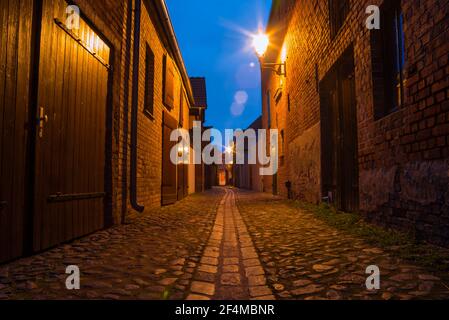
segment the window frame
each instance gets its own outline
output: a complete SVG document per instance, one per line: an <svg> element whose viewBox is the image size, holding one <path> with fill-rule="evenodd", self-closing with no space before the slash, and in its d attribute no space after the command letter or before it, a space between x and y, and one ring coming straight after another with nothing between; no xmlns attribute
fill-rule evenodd
<svg viewBox="0 0 449 320"><path fill-rule="evenodd" d="M406 76L405 72L406 58L405 46L404 17L400 0L390 0L383 3L381 7L381 30L371 30L371 42L373 89L373 98L374 116L375 120L379 120L403 108L405 104L405 88Z"/></svg>
<svg viewBox="0 0 449 320"><path fill-rule="evenodd" d="M328 8L329 18L330 30L331 40L335 39L344 25L346 21L350 11L350 4L351 6L350 0L328 0Z"/></svg>
<svg viewBox="0 0 449 320"><path fill-rule="evenodd" d="M148 43L146 44L145 63L145 82L144 105L144 113L149 116L151 120L154 120L154 105L155 107L154 98L155 76L155 56L153 51Z"/></svg>

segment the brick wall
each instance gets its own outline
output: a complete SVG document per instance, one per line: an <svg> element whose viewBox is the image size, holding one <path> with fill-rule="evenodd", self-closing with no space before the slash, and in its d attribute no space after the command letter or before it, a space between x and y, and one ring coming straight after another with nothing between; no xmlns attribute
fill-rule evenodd
<svg viewBox="0 0 449 320"><path fill-rule="evenodd" d="M128 7L128 0L116 1L96 1L78 0L75 3L93 24L98 31L111 43L113 58L112 64L113 70L112 72L111 105L112 110L108 110L108 138L107 151L112 157L111 162L107 164L111 173L106 182L109 187L108 192L112 195L108 201L110 209L108 209L112 214L107 224L115 224L121 222L121 212L123 195L121 187L123 184L123 179L129 175L123 172L123 166L124 162L122 146L125 140L123 132L123 122L125 118L124 103L124 96L125 88L124 73L125 65L131 63L126 58L126 23Z"/></svg>
<svg viewBox="0 0 449 320"><path fill-rule="evenodd" d="M175 107L169 111L163 104L163 56L166 55L174 61L173 53L168 48L166 35L156 13L156 9L152 1L142 1L140 47L139 90L138 108L137 191L138 203L144 206L146 210L150 210L161 205L162 147L162 115L164 111L169 112L172 117L179 121L180 109L181 89L186 96L186 90L181 79L181 72L175 62ZM112 160L109 166L112 173L109 182L112 196L109 201L112 213L112 219L107 223L112 224L120 223L123 216L130 217L137 213L132 209L129 199L130 177L132 86L133 69L132 65L133 57L134 15L128 16L128 0L116 1L90 1L80 0L76 3L95 26L112 44L114 55L112 85L112 105L109 134L111 138L110 145ZM154 112L153 117L149 117L144 111L145 77L145 61L147 44L155 54L154 87ZM189 108L187 98L183 108L184 116L184 128L189 129ZM130 33L131 41L127 48L127 29L131 25Z"/></svg>
<svg viewBox="0 0 449 320"><path fill-rule="evenodd" d="M271 126L285 131L285 164L279 169L278 184L280 194L286 196L284 182L290 179L295 197L312 202L319 202L321 198L321 176L320 97L317 83L322 80L347 48L353 46L354 52L357 110L360 201L360 210L369 221L412 232L418 236L440 244L449 244L449 163L448 159L449 117L449 63L449 19L446 14L449 10L449 1L419 0L402 1L404 16L405 50L405 100L403 106L397 111L377 120L374 115L374 103L371 50L371 32L365 26L367 15L364 11L368 5L382 5L382 0L365 1L355 0L350 1L350 12L342 28L333 40L330 34L327 0L297 1L293 7L286 1L275 3L268 31L279 30L280 21L287 21L284 32L271 33L277 48L272 47L266 58L273 60L280 60L281 48L285 46L287 53L287 79L265 70L263 77L263 102L264 128L268 125L266 91L274 93L282 86L282 96L278 103L271 101ZM265 190L271 191L271 179L265 179Z"/></svg>
<svg viewBox="0 0 449 320"><path fill-rule="evenodd" d="M144 206L147 211L161 206L162 153L162 124L163 112L167 112L175 119L179 122L180 116L181 100L182 94L187 98L187 94L181 76L181 72L174 61L173 53L166 46L167 41L161 30L162 27L156 15L156 11L151 2L144 2L145 5L142 6L139 81L138 126L138 143L137 186L138 202ZM153 117L149 117L144 111L145 77L145 70L146 48L147 44L154 53L155 60L154 81L154 112ZM168 59L173 62L175 69L174 92L174 109L168 110L163 103L163 58L166 54ZM189 109L188 100L184 98L183 109L183 128L189 130Z"/></svg>

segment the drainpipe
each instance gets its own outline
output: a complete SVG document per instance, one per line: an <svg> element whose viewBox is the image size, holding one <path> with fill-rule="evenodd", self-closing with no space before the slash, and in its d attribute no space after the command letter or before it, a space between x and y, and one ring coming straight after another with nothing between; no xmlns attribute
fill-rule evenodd
<svg viewBox="0 0 449 320"><path fill-rule="evenodd" d="M141 0L135 0L134 13L134 35L133 58L133 68L132 91L131 125L131 168L130 177L131 181L130 192L130 201L133 209L141 213L144 211L145 207L139 204L137 198L137 145L138 113L139 73L140 51L140 34L141 12Z"/></svg>
<svg viewBox="0 0 449 320"><path fill-rule="evenodd" d="M125 63L123 80L124 82L123 114L124 117L123 122L123 135L124 139L122 147L123 158L122 169L121 193L122 193L121 222L123 225L126 221L126 216L128 208L128 174L127 176L128 168L128 143L129 121L129 90L130 92L129 83L131 63L126 63ZM127 3L126 30L125 60L125 62L130 62L131 57L132 42L131 44L132 33L133 0L128 0Z"/></svg>

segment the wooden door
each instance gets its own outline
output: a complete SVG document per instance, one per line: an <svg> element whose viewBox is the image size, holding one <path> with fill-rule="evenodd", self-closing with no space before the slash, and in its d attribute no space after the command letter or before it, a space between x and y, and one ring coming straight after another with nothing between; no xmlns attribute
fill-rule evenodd
<svg viewBox="0 0 449 320"><path fill-rule="evenodd" d="M170 156L170 152L177 142L170 141L170 136L173 130L177 129L178 125L177 121L166 112L164 112L163 117L163 142L162 171L162 202L161 200L163 206L172 204L177 201L177 166L171 161Z"/></svg>
<svg viewBox="0 0 449 320"><path fill-rule="evenodd" d="M278 195L278 175L277 173L273 175L272 180L272 194L274 195Z"/></svg>
<svg viewBox="0 0 449 320"><path fill-rule="evenodd" d="M352 50L348 50L336 64L320 85L322 152L322 187L323 195L331 200L339 210L353 212L358 210L359 198L357 120L356 109L354 71L354 65L352 55Z"/></svg>
<svg viewBox="0 0 449 320"><path fill-rule="evenodd" d="M188 193L188 165L183 164L182 164L177 165L178 182L177 180L178 194L177 199L179 201L187 197Z"/></svg>
<svg viewBox="0 0 449 320"><path fill-rule="evenodd" d="M85 21L81 20L79 29L68 30L65 24L67 2L60 0L44 0L43 5L42 30L40 51L37 117L41 119L36 138L34 245L36 251L88 234L104 227L105 167L106 116L108 89L110 49Z"/></svg>
<svg viewBox="0 0 449 320"><path fill-rule="evenodd" d="M24 246L24 226L27 225L25 203L25 194L29 185L25 183L26 169L26 155L28 119L30 71L32 15L33 4L31 0L18 1L14 0L0 0L0 7L0 139L0 262L11 260L22 255Z"/></svg>
<svg viewBox="0 0 449 320"><path fill-rule="evenodd" d="M341 148L342 183L341 190L343 200L342 203L342 209L348 212L354 212L358 210L359 206L359 179L358 156L358 140L356 107L354 70L342 69L341 93L342 105Z"/></svg>
<svg viewBox="0 0 449 320"><path fill-rule="evenodd" d="M195 192L198 193L202 193L204 190L204 165L202 164L199 164L195 165Z"/></svg>

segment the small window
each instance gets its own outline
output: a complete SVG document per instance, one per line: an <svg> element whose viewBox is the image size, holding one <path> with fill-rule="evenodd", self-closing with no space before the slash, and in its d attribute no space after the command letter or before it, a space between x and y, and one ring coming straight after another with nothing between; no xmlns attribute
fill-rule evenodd
<svg viewBox="0 0 449 320"><path fill-rule="evenodd" d="M399 0L385 1L381 8L381 30L371 30L372 75L373 79L374 111L377 120L397 110L403 106L404 100L404 77L405 51L403 25L403 15Z"/></svg>
<svg viewBox="0 0 449 320"><path fill-rule="evenodd" d="M347 17L349 10L350 5L349 0L329 0L329 14L331 34L331 38L335 38L342 27Z"/></svg>
<svg viewBox="0 0 449 320"><path fill-rule="evenodd" d="M281 130L280 134L281 142L280 140L279 152L280 162L280 166L284 166L285 154L285 137L284 130Z"/></svg>
<svg viewBox="0 0 449 320"><path fill-rule="evenodd" d="M184 92L182 86L181 88L180 100L179 123L181 127L183 127L184 119L184 106L187 104Z"/></svg>
<svg viewBox="0 0 449 320"><path fill-rule="evenodd" d="M146 47L145 74L145 89L144 108L144 112L151 117L155 116L154 115L154 80L155 60L154 54L148 44Z"/></svg>
<svg viewBox="0 0 449 320"><path fill-rule="evenodd" d="M170 110L174 108L174 71L173 66L170 60L167 56L168 55L164 55L163 58L163 102L166 107Z"/></svg>

